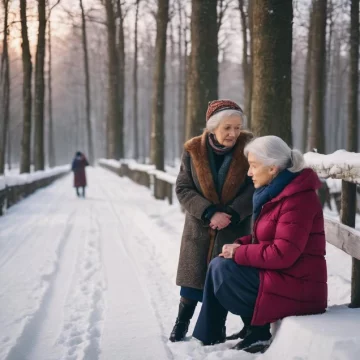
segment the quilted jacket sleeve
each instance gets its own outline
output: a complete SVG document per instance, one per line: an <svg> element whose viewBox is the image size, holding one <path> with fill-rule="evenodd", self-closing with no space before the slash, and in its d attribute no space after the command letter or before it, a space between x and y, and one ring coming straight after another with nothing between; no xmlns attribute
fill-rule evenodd
<svg viewBox="0 0 360 360"><path fill-rule="evenodd" d="M251 235L247 235L237 239L233 242L236 244L245 245L251 244L252 240L252 235L250 234Z"/></svg>
<svg viewBox="0 0 360 360"><path fill-rule="evenodd" d="M180 169L176 182L176 192L178 199L180 203L186 210L190 214L200 220L201 220L205 210L213 204L205 198L199 193L195 187L191 174L190 161L190 156L188 152L184 151L182 158Z"/></svg>
<svg viewBox="0 0 360 360"><path fill-rule="evenodd" d="M303 252L308 240L309 236L318 207L312 207L308 205L314 200L304 194L299 193L285 200L282 206L276 227L274 239L273 243L264 243L245 245L239 247L236 252L234 257L234 261L239 264L264 269L283 269L288 268L294 264Z"/></svg>

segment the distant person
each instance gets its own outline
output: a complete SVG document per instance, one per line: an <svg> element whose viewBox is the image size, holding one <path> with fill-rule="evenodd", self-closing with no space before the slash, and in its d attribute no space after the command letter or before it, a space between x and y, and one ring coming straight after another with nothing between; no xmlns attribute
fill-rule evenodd
<svg viewBox="0 0 360 360"><path fill-rule="evenodd" d="M209 262L220 254L224 244L249 233L251 228L252 200L254 189L252 181L247 175L248 163L244 153L244 148L254 135L242 129L244 121L244 114L239 105L229 100L216 100L209 103L206 115L206 128L202 135L193 138L185 143L180 170L176 183L176 193L180 203L185 210L186 214L179 259L176 283L180 287L180 303L174 327L170 335L170 341L175 342L183 340L187 333L190 320L194 313L197 303L202 301L206 273Z"/></svg>
<svg viewBox="0 0 360 360"><path fill-rule="evenodd" d="M205 345L209 345L224 341L223 332L228 311L241 316L247 328L242 340L233 348L251 353L265 351L271 340L270 324L288 316L317 314L325 312L327 305L327 272L325 256L326 246L322 206L316 192L321 187L321 183L316 173L311 168L305 168L304 156L297 150L292 150L281 138L274 136L264 136L256 139L246 146L244 152L248 159L250 166L248 173L252 178L256 190L253 199L253 213L254 225L252 233L238 239L232 244L224 245L222 253L210 263L205 284L203 303L193 335Z"/></svg>
<svg viewBox="0 0 360 360"><path fill-rule="evenodd" d="M85 169L85 167L89 165L89 164L85 156L82 152L78 151L79 152L76 152L75 156L72 162L72 170L74 173L74 188L75 186L77 196L80 197L80 196L85 197L85 189L87 185ZM80 187L82 190L82 194L80 194Z"/></svg>

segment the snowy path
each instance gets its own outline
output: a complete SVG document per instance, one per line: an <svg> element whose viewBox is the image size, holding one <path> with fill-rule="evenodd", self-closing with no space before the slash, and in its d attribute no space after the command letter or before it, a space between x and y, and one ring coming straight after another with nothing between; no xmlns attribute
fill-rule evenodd
<svg viewBox="0 0 360 360"><path fill-rule="evenodd" d="M183 216L176 205L170 206L151 197L149 190L101 169L88 169L90 187L86 200L76 198L71 187L72 180L69 176L42 190L10 209L6 216L0 218L0 360L78 360L207 359L254 359L256 356L229 350L234 341L211 347L203 347L194 340L171 345L167 340L175 319L179 297L177 288L174 284ZM335 304L348 301L349 293L350 259L332 247L329 252L329 278L331 303ZM240 321L230 314L227 325L229 332L239 329ZM192 321L189 336L194 325Z"/></svg>

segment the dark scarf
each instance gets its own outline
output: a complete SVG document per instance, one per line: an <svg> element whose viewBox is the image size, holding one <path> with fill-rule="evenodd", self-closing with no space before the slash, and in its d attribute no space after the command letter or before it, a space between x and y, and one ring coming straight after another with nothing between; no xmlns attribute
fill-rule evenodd
<svg viewBox="0 0 360 360"><path fill-rule="evenodd" d="M293 173L285 169L278 174L270 183L270 184L262 187L255 190L253 197L253 220L255 221L259 215L264 204L268 202L272 199L279 195L283 190L300 172Z"/></svg>
<svg viewBox="0 0 360 360"><path fill-rule="evenodd" d="M225 146L220 144L216 139L214 134L209 133L208 139L211 147L214 152L219 155L224 155L230 152L233 148L235 144L233 146L229 147L225 147Z"/></svg>
<svg viewBox="0 0 360 360"><path fill-rule="evenodd" d="M232 159L234 146L229 148L222 147L227 150L220 154L215 150L211 144L210 135L208 136L208 140L207 144L209 161L210 167L217 192L220 197L221 195L223 186L225 182L226 178ZM222 158L222 160L221 165L215 163L221 161L221 159L215 159L216 156ZM223 146L220 143L219 146Z"/></svg>

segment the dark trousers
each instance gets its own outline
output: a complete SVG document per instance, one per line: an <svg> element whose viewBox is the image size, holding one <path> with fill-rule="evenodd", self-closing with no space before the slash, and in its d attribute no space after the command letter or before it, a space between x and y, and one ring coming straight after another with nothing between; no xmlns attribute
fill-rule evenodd
<svg viewBox="0 0 360 360"><path fill-rule="evenodd" d="M80 196L80 190L79 192L80 187L76 187L76 190L77 196ZM82 196L85 197L85 187L81 187L82 189Z"/></svg>
<svg viewBox="0 0 360 360"><path fill-rule="evenodd" d="M202 307L193 333L193 336L201 341L205 344L210 344L220 339L223 327L225 323L228 311L234 314L244 317L252 317L258 292L260 282L259 277L259 271L255 268L238 265L232 260L219 257L212 260L209 266L205 282L203 301Z"/></svg>

